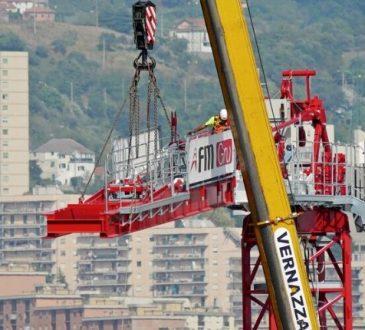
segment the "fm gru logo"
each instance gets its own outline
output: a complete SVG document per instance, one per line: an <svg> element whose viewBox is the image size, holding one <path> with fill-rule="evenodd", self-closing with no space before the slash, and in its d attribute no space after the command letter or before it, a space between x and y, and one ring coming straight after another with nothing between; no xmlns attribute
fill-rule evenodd
<svg viewBox="0 0 365 330"><path fill-rule="evenodd" d="M207 171L214 169L214 166L219 167L223 166L232 162L232 157L233 153L232 148L232 139L226 139L228 140L221 141L216 144L216 148L215 152L212 144L203 146L198 149L198 172Z"/></svg>

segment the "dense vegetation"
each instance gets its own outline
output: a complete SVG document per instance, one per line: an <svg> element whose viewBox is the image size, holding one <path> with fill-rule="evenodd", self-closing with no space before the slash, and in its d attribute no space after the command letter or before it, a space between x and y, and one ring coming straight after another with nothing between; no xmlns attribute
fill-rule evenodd
<svg viewBox="0 0 365 330"><path fill-rule="evenodd" d="M50 6L57 12L57 24L38 24L15 22L0 26L0 50L28 50L30 54L30 84L31 146L36 147L52 137L71 137L95 151L99 151L116 114L128 92L133 72L132 61L138 54L133 44L131 18L131 6L134 1L100 0L91 1L49 0ZM365 127L365 117L361 115L364 103L365 85L365 60L364 56L365 30L364 18L365 14L365 2L361 0L346 2L338 0L278 0L274 2L257 0L249 4L271 95L277 95L281 69L310 67L317 70L317 77L313 81L313 89L325 102L330 122L337 124L337 139L348 140L351 136L350 129L359 126ZM184 132L218 110L223 104L212 56L199 56L186 53L186 41L169 39L168 32L182 18L202 15L198 1L156 0L159 15L158 42L153 54L158 63L156 72L162 97L168 108L178 111L180 131ZM126 134L127 111L125 111L117 127L117 134ZM350 96L346 98L341 87L345 81Z"/></svg>

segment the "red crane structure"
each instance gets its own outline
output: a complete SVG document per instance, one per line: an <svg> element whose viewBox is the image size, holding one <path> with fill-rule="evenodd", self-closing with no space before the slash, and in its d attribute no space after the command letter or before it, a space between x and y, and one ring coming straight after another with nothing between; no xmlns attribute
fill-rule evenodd
<svg viewBox="0 0 365 330"><path fill-rule="evenodd" d="M284 71L281 87L281 99L267 101L278 155L293 214L297 215L295 223L300 240L307 274L313 295L321 329L335 326L339 329L352 329L352 318L351 230L365 231L365 221L362 216L365 212L365 166L357 160L359 147L331 144L327 130L325 109L319 97L311 95L310 80L317 73L308 69ZM242 184L239 173L234 138L230 129L216 135L207 132L179 140L176 133L177 121L175 113L170 116L171 137L163 146L156 127L149 127L145 133L139 132L135 107L131 106L133 119L129 139L120 139L113 142L107 165L105 186L89 198L47 214L48 237L52 238L73 233L96 233L105 238L128 234L221 207L248 210L247 201L237 201L237 196L244 193L240 188ZM265 315L269 315L271 329L280 329L270 301L267 286L257 285L255 278L262 267L262 259L253 253L259 244L251 217L247 216L243 220L242 243L242 278L243 330L259 329ZM155 6L149 1L137 1L133 11L136 44L141 53L142 62L134 62L138 75L132 86L136 91L140 71L148 71L151 85L156 89L156 82L152 72L156 62L148 56L147 49L152 49L154 42ZM305 99L294 98L295 79L305 79ZM149 107L151 102L147 102L147 113L153 112ZM266 225L268 220L263 221L254 225ZM296 329L310 329L299 324ZM135 105L139 103L131 98L131 103Z"/></svg>

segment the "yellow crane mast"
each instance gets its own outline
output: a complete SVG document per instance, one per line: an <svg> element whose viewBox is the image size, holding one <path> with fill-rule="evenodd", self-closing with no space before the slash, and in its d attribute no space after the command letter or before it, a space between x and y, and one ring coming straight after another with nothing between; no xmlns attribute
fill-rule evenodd
<svg viewBox="0 0 365 330"><path fill-rule="evenodd" d="M319 329L318 322L300 248L294 221L295 215L291 211L273 140L271 127L268 119L256 64L248 30L242 10L240 0L200 0L213 52L215 62L226 107L230 116L233 135L248 197L267 285L278 329Z"/></svg>

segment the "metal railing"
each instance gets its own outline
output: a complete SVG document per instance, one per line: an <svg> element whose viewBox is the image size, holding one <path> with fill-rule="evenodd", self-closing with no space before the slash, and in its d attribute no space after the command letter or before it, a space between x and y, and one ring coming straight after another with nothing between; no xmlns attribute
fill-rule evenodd
<svg viewBox="0 0 365 330"><path fill-rule="evenodd" d="M360 146L345 144L330 144L331 149L331 153L325 153L321 146L317 163L313 161L313 153L314 147L313 143L307 142L305 147L301 147L294 141L291 146L290 150L286 150L284 160L286 162L287 176L286 184L288 191L296 195L316 195L339 196L348 196L355 197L361 200L365 200L365 168L363 163L360 158L364 154L364 150Z"/></svg>
<svg viewBox="0 0 365 330"><path fill-rule="evenodd" d="M186 161L186 151L179 149L178 144L169 144L167 139L161 139L160 143L166 143L165 147L158 149L156 153L150 140L150 148L147 142L139 143L137 147L134 143L127 147L121 143L114 143L111 152L108 157L106 169L107 168L108 177L117 184L122 182L122 180L128 179L134 181L138 179L146 190L151 191L155 191L161 187L168 185L172 191L172 195L175 195L174 181L177 177L183 179L184 183L188 186L188 177ZM118 199L131 198L130 193L126 196L122 192L118 195ZM138 146L139 152L139 156L135 158L135 151ZM106 182L110 182L109 178Z"/></svg>

